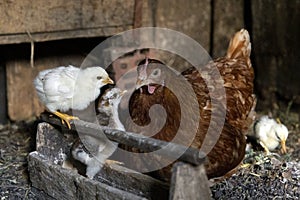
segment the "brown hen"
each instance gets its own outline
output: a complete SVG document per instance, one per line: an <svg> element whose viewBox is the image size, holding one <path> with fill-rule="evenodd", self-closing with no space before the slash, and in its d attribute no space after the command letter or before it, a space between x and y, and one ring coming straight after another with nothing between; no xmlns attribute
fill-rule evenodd
<svg viewBox="0 0 300 200"><path fill-rule="evenodd" d="M207 160L205 164L207 174L209 178L218 177L224 175L236 167L242 160L244 156L246 143L244 134L248 127L252 123L255 104L255 98L253 94L253 83L254 75L250 59L251 45L248 32L243 29L236 33L230 42L226 56L210 62L205 66L198 69L192 67L180 73L166 66L160 61L152 59L146 59L141 62L138 67L138 77L136 85L137 90L132 94L129 104L129 110L132 120L135 124L127 122L126 126L126 130L152 136L154 138L166 141L170 141L197 148L207 153ZM171 164L158 171L158 178L168 180L170 177ZM150 109L154 104L158 104L164 107L164 111L160 113L149 114ZM153 165L162 161L156 158L147 160L133 161L138 165L142 162ZM155 134L150 133L153 128L159 126ZM149 124L153 125L152 128L145 129Z"/></svg>

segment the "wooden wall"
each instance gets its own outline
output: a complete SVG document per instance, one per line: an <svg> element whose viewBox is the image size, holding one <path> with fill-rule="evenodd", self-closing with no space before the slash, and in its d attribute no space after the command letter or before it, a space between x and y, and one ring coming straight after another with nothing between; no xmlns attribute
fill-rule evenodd
<svg viewBox="0 0 300 200"><path fill-rule="evenodd" d="M0 3L0 52L3 53L0 68L0 90L0 124L5 122L7 115L10 120L24 120L39 114L43 108L38 102L33 91L32 80L39 70L65 64L80 64L86 53L93 49L93 45L85 49L85 53L79 49L71 51L85 44L92 38L106 37L135 27L148 26L166 27L186 34L197 41L215 58L225 54L231 36L238 30L245 27L250 31L252 42L252 60L256 75L256 92L259 98L258 109L270 110L276 101L289 102L292 98L295 104L300 105L300 71L297 67L300 63L298 53L299 43L296 37L299 35L299 19L300 1L294 0L285 1L281 0L204 0L200 1L194 0L135 0L123 1L119 0L89 1L82 0L74 1L52 1L48 3L44 0L33 3L28 0L24 1L4 1ZM30 41L34 41L39 48L35 48L35 68L30 67ZM53 50L47 56L47 45L69 45L69 50L65 51ZM27 47L19 51L14 51L23 45ZM42 57L37 53L41 51L45 52ZM89 38L68 41L75 38ZM46 41L57 41L52 43Z"/></svg>
<svg viewBox="0 0 300 200"><path fill-rule="evenodd" d="M300 44L299 40L300 30L300 1L294 0L289 1L279 0L266 0L262 1L258 0L251 1L252 19L252 35L254 55L253 56L253 60L256 73L256 90L259 96L260 100L259 108L262 109L265 107L272 108L278 100L283 100L287 102L293 100L293 103L300 105L300 59L299 52Z"/></svg>
<svg viewBox="0 0 300 200"><path fill-rule="evenodd" d="M6 80L5 65L4 63L0 63L0 124L6 124L8 122L7 109L6 92Z"/></svg>

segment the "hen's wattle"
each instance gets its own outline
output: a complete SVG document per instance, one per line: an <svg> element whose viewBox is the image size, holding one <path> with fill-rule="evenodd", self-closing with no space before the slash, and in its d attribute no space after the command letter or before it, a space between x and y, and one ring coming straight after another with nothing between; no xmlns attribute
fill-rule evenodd
<svg viewBox="0 0 300 200"><path fill-rule="evenodd" d="M237 32L230 42L226 56L210 62L199 70L193 67L186 70L179 74L165 65L160 61L152 59L145 59L139 64L138 71L137 90L132 94L129 104L129 110L133 122L141 127L135 125L131 123L127 123L126 130L146 134L148 130L143 130L143 126L150 124L157 124L161 123L159 114L154 117L150 118L149 114L149 110L153 105L158 104L164 107L166 116L165 122L160 129L153 137L161 140L173 142L176 135L181 128L184 132L175 141L177 143L201 149L202 145L207 145L214 144L213 148L207 153L206 171L209 178L218 177L224 175L236 167L242 160L244 156L246 143L244 134L253 120L255 101L255 97L253 93L253 84L254 74L250 59L251 45L248 32L243 29ZM170 165L158 171L159 178L164 179L170 179ZM161 161L158 159L140 161L155 164ZM220 77L216 76L215 69L218 69ZM186 113L190 113L191 119L187 119ZM196 95L195 99L191 97L192 93ZM183 84L186 80L189 84ZM211 134L207 134L209 128ZM210 96L212 92L212 90L214 96ZM220 135L217 134L221 131Z"/></svg>

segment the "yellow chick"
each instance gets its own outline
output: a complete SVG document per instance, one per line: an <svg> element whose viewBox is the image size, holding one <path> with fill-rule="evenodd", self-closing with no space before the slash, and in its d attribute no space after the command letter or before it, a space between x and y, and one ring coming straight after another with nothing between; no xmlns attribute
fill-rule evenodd
<svg viewBox="0 0 300 200"><path fill-rule="evenodd" d="M271 151L275 150L281 143L281 149L282 153L287 153L286 146L286 141L289 133L287 127L279 122L277 123L274 119L270 118L267 116L262 116L260 119L255 122L254 127L254 133L260 144L265 150L269 155L270 151Z"/></svg>

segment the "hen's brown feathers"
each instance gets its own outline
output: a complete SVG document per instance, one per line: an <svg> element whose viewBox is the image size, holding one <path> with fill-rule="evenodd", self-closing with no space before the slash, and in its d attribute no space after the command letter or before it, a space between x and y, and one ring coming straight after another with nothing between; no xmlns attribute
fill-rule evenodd
<svg viewBox="0 0 300 200"><path fill-rule="evenodd" d="M248 31L244 29L241 29L240 31L235 34L235 35L231 40L228 48L226 57L230 59L240 59L238 58L245 59L250 59L251 48L250 37Z"/></svg>
<svg viewBox="0 0 300 200"><path fill-rule="evenodd" d="M216 177L224 175L238 165L244 157L245 149L245 138L244 134L253 119L255 100L253 93L253 81L254 75L250 60L251 45L247 31L243 29L237 32L230 42L226 57L216 59L199 70L193 67L186 70L179 75L174 76L174 72L165 66L161 66L159 61L149 59L148 67L138 67L138 75L143 74L142 79L139 75L137 82L141 85L142 91L136 90L131 97L129 105L130 113L133 121L140 126L145 126L150 123L149 111L152 105L159 104L163 106L167 115L165 125L152 137L170 142L176 135L184 116L184 112L198 115L199 119L192 118L183 126L184 133L177 142L186 145L185 141L190 140L189 146L203 150L203 141L206 141L204 145L213 144L221 130L221 134L211 151L207 152L208 162L205 164L207 173L209 178ZM156 88L152 94L149 93L150 80L159 80L153 72L156 68L162 70L159 78L160 84L153 84L150 86ZM191 97L189 100L188 86L179 83L182 76L188 82L196 96L195 103ZM170 174L170 166L159 171L160 178L169 178ZM145 131L129 124L125 130L137 132ZM159 118L150 118L153 120L158 120L151 123L159 123ZM176 93L169 86L175 85ZM207 134L209 127L212 134ZM196 131L192 138L190 138L193 131ZM197 105L198 109L194 109L193 105ZM224 123L223 129L218 128ZM222 76L218 78L218 73ZM181 100L186 98L186 102ZM192 122L198 120L196 124ZM223 118L225 115L225 123ZM226 95L221 95L225 92Z"/></svg>

